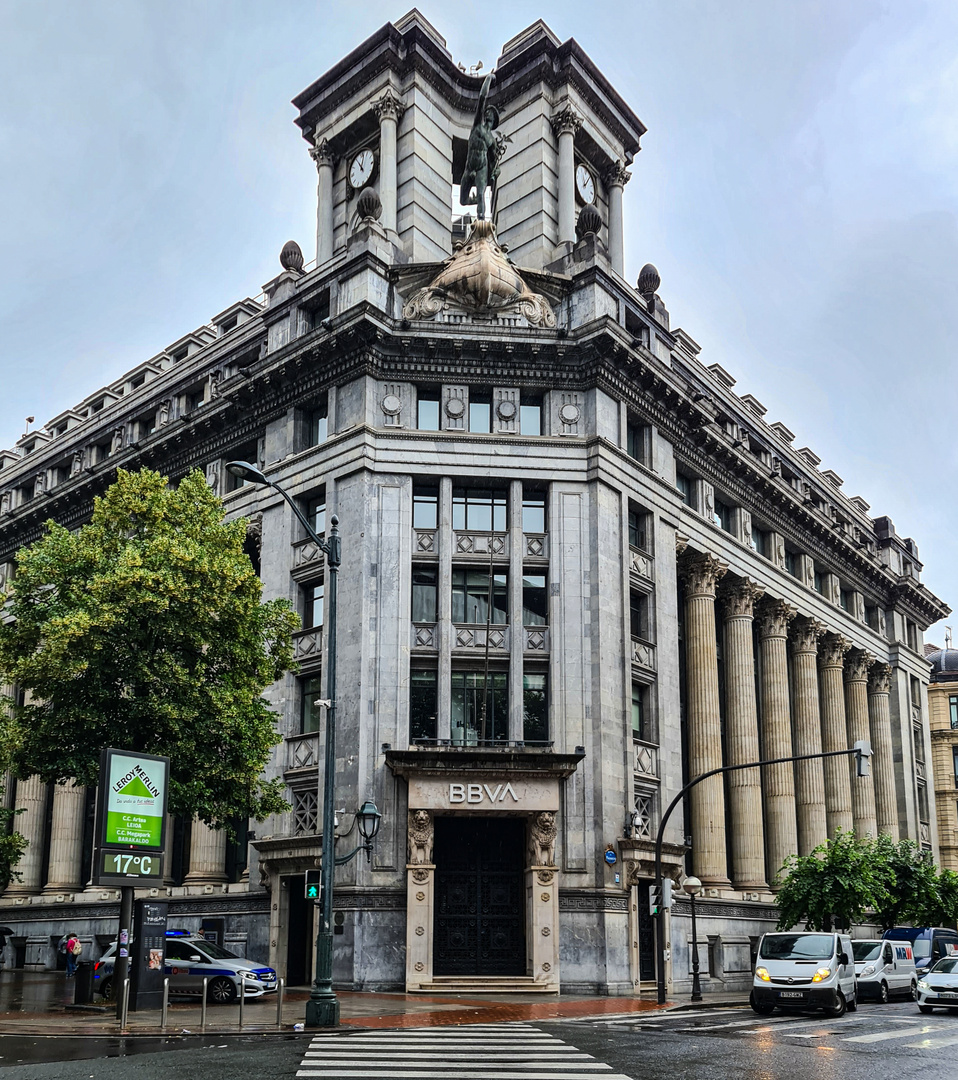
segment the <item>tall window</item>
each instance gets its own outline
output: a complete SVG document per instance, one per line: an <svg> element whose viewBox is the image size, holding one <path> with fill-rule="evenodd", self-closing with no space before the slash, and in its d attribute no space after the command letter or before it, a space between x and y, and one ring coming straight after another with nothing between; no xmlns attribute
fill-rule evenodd
<svg viewBox="0 0 958 1080"><path fill-rule="evenodd" d="M523 573L522 585L523 603L523 626L541 626L548 624L548 608L547 579L545 574L537 574Z"/></svg>
<svg viewBox="0 0 958 1080"><path fill-rule="evenodd" d="M323 719L323 707L318 703L322 699L321 688L321 677L317 674L301 680L302 694L301 733L311 733L319 730Z"/></svg>
<svg viewBox="0 0 958 1080"><path fill-rule="evenodd" d="M842 588L840 590L840 607L845 611L850 613L852 610L852 591Z"/></svg>
<svg viewBox="0 0 958 1080"><path fill-rule="evenodd" d="M950 725L953 730L958 730L958 695L949 695L949 703Z"/></svg>
<svg viewBox="0 0 958 1080"><path fill-rule="evenodd" d="M814 579L813 577L815 591L824 595L825 589L825 574L817 568L814 571Z"/></svg>
<svg viewBox="0 0 958 1080"><path fill-rule="evenodd" d="M750 539L750 546L759 554L767 558L769 553L769 536L768 532L753 524Z"/></svg>
<svg viewBox="0 0 958 1080"><path fill-rule="evenodd" d="M645 464L648 456L647 441L648 427L631 418L627 423L626 434L626 449L630 457Z"/></svg>
<svg viewBox="0 0 958 1080"><path fill-rule="evenodd" d="M548 732L547 674L543 673L523 673L523 739L527 742L548 742Z"/></svg>
<svg viewBox="0 0 958 1080"><path fill-rule="evenodd" d="M676 473L676 485L683 503L687 505L691 506L693 501L693 489L692 478L678 471Z"/></svg>
<svg viewBox="0 0 958 1080"><path fill-rule="evenodd" d="M453 488L453 528L457 530L478 531L505 531L507 527L507 501L505 492L485 488Z"/></svg>
<svg viewBox="0 0 958 1080"><path fill-rule="evenodd" d="M310 525L315 532L320 535L325 534L326 524L326 499L325 492L324 492L306 500L306 517Z"/></svg>
<svg viewBox="0 0 958 1080"><path fill-rule="evenodd" d="M628 511L628 530L630 546L648 552L647 531L649 516L645 511L639 509L631 505Z"/></svg>
<svg viewBox="0 0 958 1080"><path fill-rule="evenodd" d="M309 414L307 422L307 437L309 446L318 445L326 441L328 432L328 417L326 408L312 410Z"/></svg>
<svg viewBox="0 0 958 1080"><path fill-rule="evenodd" d="M304 629L319 627L323 626L324 610L324 582L320 581L307 584L303 586L303 625Z"/></svg>
<svg viewBox="0 0 958 1080"><path fill-rule="evenodd" d="M479 743L505 741L508 737L508 681L506 673L492 672L486 677L483 671L453 671L451 677L451 733L453 745L475 745Z"/></svg>
<svg viewBox="0 0 958 1080"><path fill-rule="evenodd" d="M730 506L717 498L714 499L713 523L725 531L732 532L732 510Z"/></svg>
<svg viewBox="0 0 958 1080"><path fill-rule="evenodd" d="M648 710L648 702L649 688L643 684L632 682L631 709L632 735L634 739L648 742L652 741L650 737L650 728Z"/></svg>
<svg viewBox="0 0 958 1080"><path fill-rule="evenodd" d="M502 626L508 622L508 589L506 572L494 573L491 578L487 570L452 569L452 622L462 624L484 625L488 622ZM492 603L491 614L489 606L490 599Z"/></svg>
<svg viewBox="0 0 958 1080"><path fill-rule="evenodd" d="M469 407L469 428L470 432L487 433L491 431L492 407L491 400L487 397L474 394L470 394Z"/></svg>
<svg viewBox="0 0 958 1080"><path fill-rule="evenodd" d="M438 388L419 387L417 395L417 427L421 430L439 430L440 410L440 397Z"/></svg>
<svg viewBox="0 0 958 1080"><path fill-rule="evenodd" d="M546 529L546 498L544 492L533 491L524 489L523 493L522 516L522 529L524 533L544 533Z"/></svg>
<svg viewBox="0 0 958 1080"><path fill-rule="evenodd" d="M794 577L798 577L799 569L799 563L798 554L790 549L786 548L785 553L785 568L788 573Z"/></svg>
<svg viewBox="0 0 958 1080"><path fill-rule="evenodd" d="M953 768L955 779L955 787L958 788L958 746L953 746Z"/></svg>
<svg viewBox="0 0 958 1080"><path fill-rule="evenodd" d="M437 736L437 674L435 670L411 669L410 674L410 698L409 739L411 743L420 740L434 740Z"/></svg>
<svg viewBox="0 0 958 1080"><path fill-rule="evenodd" d="M419 529L433 529L437 527L438 521L438 488L418 485L413 487L413 527Z"/></svg>
<svg viewBox="0 0 958 1080"><path fill-rule="evenodd" d="M632 638L643 639L648 639L648 607L649 599L646 594L632 590L630 594L630 633Z"/></svg>
<svg viewBox="0 0 958 1080"><path fill-rule="evenodd" d="M921 708L921 682L914 676L910 676L910 682L911 704L917 708Z"/></svg>
<svg viewBox="0 0 958 1080"><path fill-rule="evenodd" d="M414 566L412 574L412 621L416 623L435 623L437 618L437 569L432 566Z"/></svg>
<svg viewBox="0 0 958 1080"><path fill-rule="evenodd" d="M519 417L520 421L520 435L537 436L542 434L542 406L541 399L521 396L520 403Z"/></svg>

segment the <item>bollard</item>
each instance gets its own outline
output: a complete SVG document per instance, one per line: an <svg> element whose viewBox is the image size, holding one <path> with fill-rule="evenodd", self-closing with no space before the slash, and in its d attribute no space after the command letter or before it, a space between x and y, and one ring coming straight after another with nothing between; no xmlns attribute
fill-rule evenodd
<svg viewBox="0 0 958 1080"><path fill-rule="evenodd" d="M239 1029L242 1031L244 1024L245 990L245 983L241 986L239 1000Z"/></svg>
<svg viewBox="0 0 958 1080"><path fill-rule="evenodd" d="M168 1017L169 992L170 980L166 976L163 983L163 994L161 1014L161 1030L165 1031L167 1027Z"/></svg>
<svg viewBox="0 0 958 1080"><path fill-rule="evenodd" d="M205 1033L207 1017L207 990L209 979L208 977L204 977L202 987L201 1020L201 1031Z"/></svg>
<svg viewBox="0 0 958 1080"><path fill-rule="evenodd" d="M277 1006L276 1025L278 1028L282 1028L282 1017L284 986L284 981L281 977L278 981L277 998Z"/></svg>
<svg viewBox="0 0 958 1080"><path fill-rule="evenodd" d="M130 980L127 978L123 980L121 991L122 996L121 1001L120 1027L121 1033L126 1031L127 1027L130 988Z"/></svg>

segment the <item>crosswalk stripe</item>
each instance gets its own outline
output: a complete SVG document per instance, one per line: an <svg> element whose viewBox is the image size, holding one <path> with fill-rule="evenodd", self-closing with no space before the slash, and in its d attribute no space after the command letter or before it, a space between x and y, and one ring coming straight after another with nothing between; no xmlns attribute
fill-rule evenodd
<svg viewBox="0 0 958 1080"><path fill-rule="evenodd" d="M926 1026L919 1029L893 1031L895 1032L881 1032L843 1038L842 1042L861 1044L868 1044L911 1037L931 1031L937 1030L934 1026Z"/></svg>
<svg viewBox="0 0 958 1080"><path fill-rule="evenodd" d="M926 1039L919 1042L905 1044L907 1048L926 1049L932 1049L950 1046L958 1044L958 1036L950 1036L946 1038Z"/></svg>
<svg viewBox="0 0 958 1080"><path fill-rule="evenodd" d="M437 1075L435 1071L392 1069L385 1070L369 1069L328 1069L324 1070L300 1069L295 1075L306 1077L395 1077L401 1080L433 1080ZM458 1072L454 1074L462 1080L489 1080L490 1076L498 1080L555 1080L555 1073L551 1072L472 1071ZM595 1074L588 1072L564 1074L563 1080L595 1080ZM623 1074L610 1073L602 1073L603 1080L632 1080Z"/></svg>
<svg viewBox="0 0 958 1080"><path fill-rule="evenodd" d="M429 1040L425 1039L407 1040L392 1039L372 1040L366 1037L355 1037L347 1040L337 1039L321 1042L312 1042L311 1046L337 1046L342 1048L344 1043L353 1048L382 1046L399 1048L403 1047L418 1048L440 1047L449 1043L445 1040ZM512 1040L508 1041L492 1039L463 1039L460 1043L457 1039L455 1045L482 1047L487 1046L505 1050L513 1046L541 1046L556 1045L549 1040L533 1039Z"/></svg>
<svg viewBox="0 0 958 1080"><path fill-rule="evenodd" d="M411 1053L402 1053L396 1052L382 1053L369 1051L361 1055L364 1061L381 1059L388 1060L421 1060L462 1061L494 1060L499 1061L519 1061L527 1059L537 1061L571 1061L577 1063L581 1060L590 1060L591 1056L585 1053L554 1054L547 1052L514 1052L490 1054L474 1053L429 1053L425 1052ZM324 1060L343 1059L353 1059L357 1055L339 1051L307 1051L305 1056Z"/></svg>
<svg viewBox="0 0 958 1080"><path fill-rule="evenodd" d="M497 1069L504 1064L524 1068L537 1065L543 1067L547 1065L551 1068L565 1072L566 1070L597 1071L609 1070L611 1066L593 1060L557 1061L539 1058L531 1060L528 1064L510 1059L481 1060L473 1059L476 1069ZM434 1064L430 1061L430 1067L439 1070L455 1070L457 1075L462 1066L462 1062L450 1061L438 1061ZM367 1057L362 1057L362 1062L376 1068L390 1063L391 1059L370 1061ZM323 1058L307 1057L303 1063L312 1066L323 1064L327 1059ZM336 1072L335 1066L349 1063L339 1059L329 1061L329 1071ZM414 1068L414 1063L404 1061L398 1064L399 1069L405 1071Z"/></svg>

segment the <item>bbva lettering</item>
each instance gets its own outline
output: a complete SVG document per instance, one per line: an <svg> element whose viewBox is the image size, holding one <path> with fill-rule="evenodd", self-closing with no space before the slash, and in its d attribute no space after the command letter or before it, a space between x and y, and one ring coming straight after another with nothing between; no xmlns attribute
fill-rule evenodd
<svg viewBox="0 0 958 1080"><path fill-rule="evenodd" d="M464 803L475 804L480 803L486 799L492 803L504 801L509 794L514 802L519 802L518 797L510 783L496 785L473 783L449 783L449 803Z"/></svg>

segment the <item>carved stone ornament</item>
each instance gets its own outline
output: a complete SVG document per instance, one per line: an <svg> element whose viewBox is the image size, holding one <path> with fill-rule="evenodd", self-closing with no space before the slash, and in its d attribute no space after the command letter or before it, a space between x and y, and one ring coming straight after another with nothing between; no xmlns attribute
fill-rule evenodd
<svg viewBox="0 0 958 1080"><path fill-rule="evenodd" d="M121 451L124 445L125 429L122 424L114 429L111 448L111 453L117 453Z"/></svg>
<svg viewBox="0 0 958 1080"><path fill-rule="evenodd" d="M517 411L515 403L510 400L501 400L497 406L496 411L499 418L505 421L510 421L514 419Z"/></svg>
<svg viewBox="0 0 958 1080"><path fill-rule="evenodd" d="M552 119L552 127L557 137L562 134L566 133L575 135L583 123L583 118L570 106L566 106L555 115Z"/></svg>
<svg viewBox="0 0 958 1080"><path fill-rule="evenodd" d="M217 494L219 490L220 474L220 468L218 460L207 464L205 471L206 479L208 485L213 493Z"/></svg>
<svg viewBox="0 0 958 1080"><path fill-rule="evenodd" d="M724 576L728 569L728 564L718 559L709 553L696 553L687 557L682 564L681 573L686 585L686 598L705 597L714 599L718 581Z"/></svg>
<svg viewBox="0 0 958 1080"><path fill-rule="evenodd" d="M552 883L555 875L554 871L541 869L537 871L537 880L540 885L548 885Z"/></svg>
<svg viewBox="0 0 958 1080"><path fill-rule="evenodd" d="M549 902L551 898L550 894L548 892L544 892L540 894L540 900L543 902Z"/></svg>
<svg viewBox="0 0 958 1080"><path fill-rule="evenodd" d="M869 671L876 659L873 655L866 651L857 649L851 651L846 659L845 670L845 677L847 682L866 682L869 676Z"/></svg>
<svg viewBox="0 0 958 1080"><path fill-rule="evenodd" d="M577 423L580 417L580 410L578 406L570 403L566 403L559 408L559 417L562 423L571 425Z"/></svg>
<svg viewBox="0 0 958 1080"><path fill-rule="evenodd" d="M791 634L794 653L817 653L820 641L825 634L827 629L824 623L810 617L801 617L796 619L791 629Z"/></svg>
<svg viewBox="0 0 958 1080"><path fill-rule="evenodd" d="M421 961L417 961L414 966L417 972L422 972L425 968L425 964Z"/></svg>
<svg viewBox="0 0 958 1080"><path fill-rule="evenodd" d="M421 925L415 928L415 934L420 937L424 936L425 932L425 928Z"/></svg>
<svg viewBox="0 0 958 1080"><path fill-rule="evenodd" d="M371 187L366 187L361 192L357 201L356 208L357 215L363 222L377 221L382 217L383 207L381 199L377 191Z"/></svg>
<svg viewBox="0 0 958 1080"><path fill-rule="evenodd" d="M541 930L541 936L547 937L551 935L551 928L547 926L543 926Z"/></svg>
<svg viewBox="0 0 958 1080"><path fill-rule="evenodd" d="M725 608L725 614L727 618L753 618L755 604L764 594L764 587L746 578L735 582L724 585L722 592Z"/></svg>
<svg viewBox="0 0 958 1080"><path fill-rule="evenodd" d="M398 121L401 117L406 107L402 101L391 89L387 89L381 97L372 103L372 107L380 123L385 119L392 119Z"/></svg>
<svg viewBox="0 0 958 1080"><path fill-rule="evenodd" d="M261 552L262 542L263 517L262 513L254 513L248 518L246 527L247 531L247 536L254 544L258 552Z"/></svg>
<svg viewBox="0 0 958 1080"><path fill-rule="evenodd" d="M83 450L78 450L74 452L71 464L70 476L73 477L79 474L83 467Z"/></svg>
<svg viewBox="0 0 958 1080"><path fill-rule="evenodd" d="M639 292L648 299L654 295L660 287L661 279L659 272L653 263L646 263L640 272L637 284Z"/></svg>
<svg viewBox="0 0 958 1080"><path fill-rule="evenodd" d="M390 415L398 415L402 407L402 401L396 394L386 394L380 402L383 413Z"/></svg>
<svg viewBox="0 0 958 1080"><path fill-rule="evenodd" d="M412 872L412 876L414 881L421 884L426 883L429 879L429 871L425 869L414 869Z"/></svg>
<svg viewBox="0 0 958 1080"><path fill-rule="evenodd" d="M689 545L690 539L687 535L677 532L675 533L675 547L676 555L679 556L685 552Z"/></svg>
<svg viewBox="0 0 958 1080"><path fill-rule="evenodd" d="M876 663L872 668L869 675L868 688L868 694L889 694L891 686L892 670L891 666L886 663Z"/></svg>
<svg viewBox="0 0 958 1080"><path fill-rule="evenodd" d="M445 404L445 412L447 416L453 419L459 419L465 414L465 403L463 399L458 397L450 397Z"/></svg>
<svg viewBox="0 0 958 1080"><path fill-rule="evenodd" d="M537 814L533 820L530 832L533 845L533 864L540 866L555 866L555 844L557 833L557 827L555 821L555 813L550 811L542 811Z"/></svg>
<svg viewBox="0 0 958 1080"><path fill-rule="evenodd" d="M531 291L499 245L493 222L479 219L473 225L466 241L445 263L430 285L418 291L404 306L403 317L410 320L432 319L450 307L477 314L518 313L534 326L552 328L556 327L556 317L546 298Z"/></svg>
<svg viewBox="0 0 958 1080"><path fill-rule="evenodd" d="M421 809L409 812L408 826L409 848L409 863L432 864L434 830L431 812Z"/></svg>
<svg viewBox="0 0 958 1080"><path fill-rule="evenodd" d="M415 895L417 901L422 902L425 900L426 896L425 892L418 890Z"/></svg>
<svg viewBox="0 0 958 1080"><path fill-rule="evenodd" d="M541 967L543 972L547 973L551 971L552 964L547 961L542 963Z"/></svg>
<svg viewBox="0 0 958 1080"><path fill-rule="evenodd" d="M293 240L289 240L284 245L280 253L279 260L284 270L295 273L302 273L304 265L304 255L298 243Z"/></svg>
<svg viewBox="0 0 958 1080"><path fill-rule="evenodd" d="M586 204L579 213L576 223L576 237L580 240L590 235L598 235L602 225L602 216L593 204Z"/></svg>
<svg viewBox="0 0 958 1080"><path fill-rule="evenodd" d="M819 662L822 667L843 667L845 654L850 650L852 643L842 635L829 633L823 639L819 657Z"/></svg>
<svg viewBox="0 0 958 1080"><path fill-rule="evenodd" d="M12 492L6 491L0 495L0 513L6 514L10 512L12 503Z"/></svg>
<svg viewBox="0 0 958 1080"><path fill-rule="evenodd" d="M327 138L323 137L316 140L309 152L317 167L327 166L332 167L335 161L335 157L330 148L329 142Z"/></svg>
<svg viewBox="0 0 958 1080"><path fill-rule="evenodd" d="M761 638L786 637L789 629L789 624L795 617L797 613L795 608L780 599L766 598L760 604L756 613L757 625L759 634Z"/></svg>
<svg viewBox="0 0 958 1080"><path fill-rule="evenodd" d="M616 161L606 170L603 177L607 186L625 186L631 178L631 175L623 162Z"/></svg>

